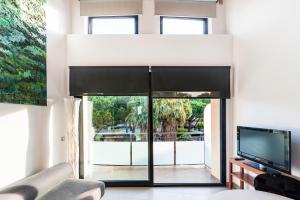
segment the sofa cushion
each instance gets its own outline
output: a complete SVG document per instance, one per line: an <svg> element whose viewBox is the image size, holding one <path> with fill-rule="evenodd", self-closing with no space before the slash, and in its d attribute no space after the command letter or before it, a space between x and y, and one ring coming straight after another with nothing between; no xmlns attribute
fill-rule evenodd
<svg viewBox="0 0 300 200"><path fill-rule="evenodd" d="M23 200L30 200L35 199L41 196L49 191L55 186L70 178L72 171L72 170L71 166L67 163L62 163L42 171L32 176L23 179L19 181L8 186L2 190L0 192L1 197L5 195L6 196L10 196L11 199L12 197L13 196L17 196L21 198ZM5 198L0 198L3 199Z"/></svg>
<svg viewBox="0 0 300 200"><path fill-rule="evenodd" d="M31 186L26 185L23 185L19 186L14 186L6 189L2 191L0 191L0 200L4 199L7 200L34 200L38 196L38 192L37 189Z"/></svg>
<svg viewBox="0 0 300 200"><path fill-rule="evenodd" d="M55 200L59 199L70 200L99 200L104 194L105 188L104 183L95 181L79 180L72 179L68 179L54 187L53 189L38 199L41 200Z"/></svg>

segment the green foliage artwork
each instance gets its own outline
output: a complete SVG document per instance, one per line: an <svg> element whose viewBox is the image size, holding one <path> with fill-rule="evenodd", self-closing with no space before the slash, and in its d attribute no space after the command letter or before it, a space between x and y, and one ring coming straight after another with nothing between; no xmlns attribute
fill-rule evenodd
<svg viewBox="0 0 300 200"><path fill-rule="evenodd" d="M0 102L22 104L43 105L47 105L46 65L46 19L44 7L47 0L0 0Z"/></svg>

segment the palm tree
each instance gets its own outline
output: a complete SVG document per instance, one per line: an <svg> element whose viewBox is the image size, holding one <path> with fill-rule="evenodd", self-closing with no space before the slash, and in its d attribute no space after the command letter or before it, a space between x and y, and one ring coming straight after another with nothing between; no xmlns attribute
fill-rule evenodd
<svg viewBox="0 0 300 200"><path fill-rule="evenodd" d="M153 102L153 112L154 124L155 128L156 128L160 126L163 133L168 133L163 135L163 139L166 140L171 140L175 141L176 139L176 134L174 134L177 130L178 127L181 127L185 125L186 119L190 118L192 114L192 109L189 100L181 99L155 99Z"/></svg>
<svg viewBox="0 0 300 200"><path fill-rule="evenodd" d="M187 119L192 116L192 108L189 100L185 99L153 99L153 121L154 129L161 127L162 132L164 133L163 138L164 141L175 141L176 137L177 127L183 127ZM148 122L148 112L147 101L142 97L132 97L128 103L128 107L130 111L126 118L126 122L129 123L132 128L132 131L135 132L136 127L140 127L143 133L147 132Z"/></svg>
<svg viewBox="0 0 300 200"><path fill-rule="evenodd" d="M135 132L135 128L140 126L142 134L147 132L148 124L148 111L147 102L145 98L143 97L131 97L129 102L128 103L128 107L130 110L130 112L125 119L127 123L129 123L130 124L132 128L132 132Z"/></svg>

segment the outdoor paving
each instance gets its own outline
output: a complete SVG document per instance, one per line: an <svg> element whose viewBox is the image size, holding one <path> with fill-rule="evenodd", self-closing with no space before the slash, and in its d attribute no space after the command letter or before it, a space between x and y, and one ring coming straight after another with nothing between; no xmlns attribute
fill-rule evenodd
<svg viewBox="0 0 300 200"><path fill-rule="evenodd" d="M208 169L202 165L180 165L176 166L154 166L154 182L157 183L218 183L220 182L217 178L213 177ZM103 180L146 180L148 177L148 170L146 166L109 166L91 165L88 172L86 178L90 179Z"/></svg>

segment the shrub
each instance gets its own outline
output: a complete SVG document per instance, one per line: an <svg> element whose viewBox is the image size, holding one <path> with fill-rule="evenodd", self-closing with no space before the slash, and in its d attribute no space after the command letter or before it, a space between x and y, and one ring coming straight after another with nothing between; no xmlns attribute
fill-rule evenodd
<svg viewBox="0 0 300 200"><path fill-rule="evenodd" d="M179 133L183 133L188 132L188 129L182 128L178 128L177 131Z"/></svg>
<svg viewBox="0 0 300 200"><path fill-rule="evenodd" d="M181 132L183 133L178 133L177 136L177 141L192 141L192 137L190 133L188 132Z"/></svg>
<svg viewBox="0 0 300 200"><path fill-rule="evenodd" d="M142 134L141 133L137 133L135 134L136 138L136 141L141 141L142 139Z"/></svg>
<svg viewBox="0 0 300 200"><path fill-rule="evenodd" d="M112 131L113 134L122 134L123 133L122 130L114 129Z"/></svg>
<svg viewBox="0 0 300 200"><path fill-rule="evenodd" d="M198 122L196 125L197 129L199 130L204 129L204 122Z"/></svg>
<svg viewBox="0 0 300 200"><path fill-rule="evenodd" d="M103 141L102 135L99 134L95 134L94 139L94 141Z"/></svg>

